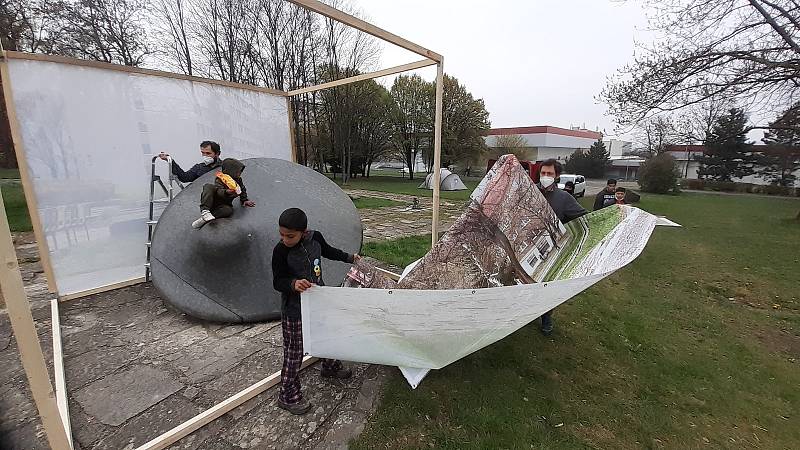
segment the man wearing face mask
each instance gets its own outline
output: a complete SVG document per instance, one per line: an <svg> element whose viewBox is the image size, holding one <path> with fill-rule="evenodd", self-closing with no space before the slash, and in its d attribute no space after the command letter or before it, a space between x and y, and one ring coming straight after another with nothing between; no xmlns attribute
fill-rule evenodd
<svg viewBox="0 0 800 450"><path fill-rule="evenodd" d="M570 193L557 188L556 180L560 175L562 171L562 167L561 163L554 159L549 159L544 161L540 165L540 180L538 186L542 193L560 221L566 223L587 213L587 212ZM554 328L552 318L552 310L541 316L541 332L546 336L551 334Z"/></svg>
<svg viewBox="0 0 800 450"><path fill-rule="evenodd" d="M200 145L200 151L202 158L202 162L195 165L185 172L176 161L172 160L172 172L180 182L192 182L204 174L216 168L222 167L220 157L221 149L218 143L211 141L203 141ZM163 160L167 161L169 154L162 152L158 156Z"/></svg>

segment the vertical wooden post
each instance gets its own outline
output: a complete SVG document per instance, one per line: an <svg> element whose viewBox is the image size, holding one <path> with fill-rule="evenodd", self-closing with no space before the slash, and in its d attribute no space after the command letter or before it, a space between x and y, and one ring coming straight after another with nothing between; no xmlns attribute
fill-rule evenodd
<svg viewBox="0 0 800 450"><path fill-rule="evenodd" d="M22 363L25 370L29 385L51 448L55 450L70 450L70 443L61 419L47 368L30 309L30 304L25 293L2 196L0 195L0 262L0 284Z"/></svg>
<svg viewBox="0 0 800 450"><path fill-rule="evenodd" d="M69 440L70 448L74 448L72 439L71 426L69 414L68 399L63 362L63 353L61 335L60 319L58 303L58 299L51 299L51 323L53 346L53 361L56 401L60 415L63 424Z"/></svg>
<svg viewBox="0 0 800 450"><path fill-rule="evenodd" d="M297 125L295 120L294 113L291 102L292 98L293 97L286 95L288 123L290 136L291 153L292 157L292 162L298 163L298 152L297 145L295 137L296 136L296 132L295 128Z"/></svg>
<svg viewBox="0 0 800 450"><path fill-rule="evenodd" d="M438 241L439 223L439 206L440 196L441 170L441 141L443 90L443 59L437 65L437 71L435 101L434 147L433 198L432 237L432 247Z"/></svg>

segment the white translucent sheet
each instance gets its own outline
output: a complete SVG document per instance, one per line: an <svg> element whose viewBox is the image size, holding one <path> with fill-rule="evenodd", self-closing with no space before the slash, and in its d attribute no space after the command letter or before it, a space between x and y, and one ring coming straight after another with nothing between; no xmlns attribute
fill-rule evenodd
<svg viewBox="0 0 800 450"><path fill-rule="evenodd" d="M313 356L379 364L399 366L412 387L416 387L430 369L439 369L505 337L634 260L643 250L658 220L655 216L634 207L623 206L623 219L612 229L577 262L567 278L532 284L469 290L393 290L314 287L302 295L302 313L305 351Z"/></svg>
<svg viewBox="0 0 800 450"><path fill-rule="evenodd" d="M49 247L59 294L69 294L142 277L144 270L151 157L162 151L170 152L186 171L199 160L199 143L204 140L218 141L222 147L222 156L239 158L264 157L291 159L286 97L218 85L50 62L10 59L9 65L13 104L19 122L26 159L31 171L38 210ZM166 163L159 161L159 173L166 179Z"/></svg>

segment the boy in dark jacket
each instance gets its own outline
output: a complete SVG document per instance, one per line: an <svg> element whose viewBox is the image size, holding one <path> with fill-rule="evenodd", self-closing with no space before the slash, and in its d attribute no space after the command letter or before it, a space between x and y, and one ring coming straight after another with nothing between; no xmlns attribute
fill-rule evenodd
<svg viewBox="0 0 800 450"><path fill-rule="evenodd" d="M241 176L245 167L243 163L233 158L227 158L222 161L222 171L217 173L213 184L209 183L205 184L201 195L201 217L192 223L192 228L199 229L207 223L218 218L230 217L233 213L232 201L239 196L242 205L248 207L254 207L255 203L247 198L247 192Z"/></svg>
<svg viewBox="0 0 800 450"><path fill-rule="evenodd" d="M615 193L615 204L628 204L625 200L626 194L626 189L623 187L617 187Z"/></svg>
<svg viewBox="0 0 800 450"><path fill-rule="evenodd" d="M291 208L284 211L279 218L279 231L282 239L273 250L272 262L273 282L274 288L282 294L282 323L284 355L281 377L281 386L278 398L278 406L296 415L304 414L311 408L311 404L303 398L299 378L299 372L303 356L302 328L300 294L315 285L323 285L321 258L352 263L361 259L358 254L351 255L329 245L319 231L307 230L307 215L299 208ZM321 375L326 378L346 379L352 375L351 371L343 367L339 360L323 359Z"/></svg>

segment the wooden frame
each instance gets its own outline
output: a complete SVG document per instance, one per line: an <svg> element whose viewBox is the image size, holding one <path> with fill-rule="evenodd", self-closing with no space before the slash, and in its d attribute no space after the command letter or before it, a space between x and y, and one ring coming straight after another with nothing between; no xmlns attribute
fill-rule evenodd
<svg viewBox="0 0 800 450"><path fill-rule="evenodd" d="M74 448L73 444L69 414L68 400L63 363L63 357L60 320L58 304L58 300L54 299L51 302L51 323L53 347L53 361L55 385L55 391L56 401L61 419L69 442L70 448Z"/></svg>
<svg viewBox="0 0 800 450"><path fill-rule="evenodd" d="M64 302L100 293L132 286L140 283L145 282L145 277L140 277L129 280L99 287L87 290L59 296L59 301Z"/></svg>
<svg viewBox="0 0 800 450"><path fill-rule="evenodd" d="M293 90L288 92L289 97L302 94L326 89L355 82L377 78L403 72L417 69L437 64L437 62L429 59L425 59L418 61L377 71L358 75L329 82L309 87Z"/></svg>
<svg viewBox="0 0 800 450"><path fill-rule="evenodd" d="M41 61L58 63L109 70L121 72L162 77L222 86L248 90L282 96L288 95L285 91L269 88L238 83L222 80L217 80L162 71L88 60L84 60L54 55L49 55L9 51L5 51L5 58L12 59Z"/></svg>
<svg viewBox="0 0 800 450"><path fill-rule="evenodd" d="M381 39L413 52L437 62L441 62L443 58L440 54L436 53L421 46L380 28L354 16L350 15L316 0L286 0L288 1L309 10L313 11L367 33Z"/></svg>
<svg viewBox="0 0 800 450"><path fill-rule="evenodd" d="M277 384L280 380L282 372L278 371L214 406L139 447L135 450L158 450L165 449L182 438L201 428ZM306 356L303 360L300 369L301 370L316 362L317 358Z"/></svg>
<svg viewBox="0 0 800 450"><path fill-rule="evenodd" d="M432 248L438 240L439 222L440 185L441 181L441 143L443 96L443 61L440 60L437 69L435 101L434 147L434 172L433 181L434 185L433 192L432 235Z"/></svg>
<svg viewBox="0 0 800 450"><path fill-rule="evenodd" d="M45 361L30 308L30 304L25 291L3 201L0 193L0 254L2 258L0 262L0 287L3 293L8 313L24 370L51 449L64 450L71 448L59 411L51 382L47 365Z"/></svg>
<svg viewBox="0 0 800 450"><path fill-rule="evenodd" d="M286 0L295 4L328 17L423 56L424 60L288 92L271 89L118 65L53 56L0 51L0 76L4 81L3 86L15 150L18 158L27 202L34 212L38 211L25 158L13 105L7 62L9 58L56 62L147 75L152 75L258 91L287 97L288 122L292 145L292 153L295 163L297 158L294 137L294 122L288 97L437 64L434 142L434 174L432 236L433 244L438 240L438 219L440 188L441 142L443 79L443 59L441 55L350 15L315 0ZM59 450L72 448L66 399L66 386L63 375L57 302L51 302L53 316L54 362L60 402L55 397L23 284L3 202L0 194L0 250L3 260L0 269L0 280L12 326L28 381L51 448ZM164 449L277 384L280 379L280 371L264 379L145 444L137 450ZM34 213L31 217L49 287L55 290L55 281L50 263L49 252L38 215ZM63 296L63 301L139 283L141 278ZM313 364L317 359L305 356L301 369ZM382 270L393 279L399 279L399 275Z"/></svg>
<svg viewBox="0 0 800 450"><path fill-rule="evenodd" d="M294 119L294 113L291 102L291 97L287 96L286 98L288 123L290 139L291 152L292 158L292 162L298 163L298 156L297 143L295 137L295 131L296 123Z"/></svg>

